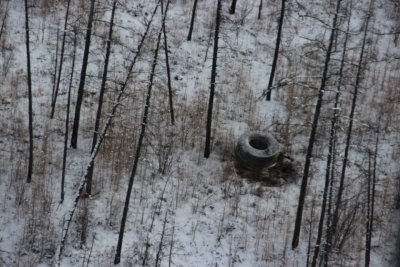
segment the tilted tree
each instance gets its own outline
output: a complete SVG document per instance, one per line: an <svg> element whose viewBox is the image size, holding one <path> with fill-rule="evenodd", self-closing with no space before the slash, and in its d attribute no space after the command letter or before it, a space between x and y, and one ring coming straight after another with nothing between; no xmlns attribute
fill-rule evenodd
<svg viewBox="0 0 400 267"><path fill-rule="evenodd" d="M28 163L27 182L30 183L32 179L33 163L33 126L33 120L32 97L32 91L31 68L30 44L29 25L29 13L28 0L24 0L25 8L25 26L26 46L27 68L27 76L28 98L28 121L29 127L28 125L29 133L29 156Z"/></svg>
<svg viewBox="0 0 400 267"><path fill-rule="evenodd" d="M321 107L322 105L324 93L328 76L328 72L334 39L337 28L337 23L341 1L341 0L336 1L336 11L333 20L330 35L328 47L327 47L324 65L319 92L318 90L317 102L314 113L308 145L307 149L304 169L303 173L301 186L297 210L295 223L295 227L292 242L292 248L294 249L298 246L301 228L304 205L306 194L310 168L314 144L316 136Z"/></svg>
<svg viewBox="0 0 400 267"><path fill-rule="evenodd" d="M237 0L232 0L231 5L229 10L229 14L235 14L236 8Z"/></svg>
<svg viewBox="0 0 400 267"><path fill-rule="evenodd" d="M278 59L281 40L282 28L284 20L285 8L285 4L286 0L281 0L281 8L278 26L278 30L277 35L275 47L273 60L269 79L268 86L266 92L266 100L269 101L271 100L271 94L273 82L277 64Z"/></svg>
<svg viewBox="0 0 400 267"><path fill-rule="evenodd" d="M55 107L59 89L61 78L63 63L64 59L65 45L67 30L69 13L70 5L70 1L72 0L68 0L64 22L64 26L63 35L61 43L60 66L59 64L57 79L55 86L54 94L52 99L51 108L51 113L50 117L53 118L54 116Z"/></svg>
<svg viewBox="0 0 400 267"><path fill-rule="evenodd" d="M135 153L134 161L126 195L123 213L120 228L117 246L116 253L114 260L114 264L120 263L122 247L123 240L126 222L128 213L131 194L135 177L141 154L141 150L146 131L146 129L148 118L152 90L155 74L155 70L157 65L160 43L162 32L162 26L158 34L157 43L155 48L153 61L150 75L145 104L142 118L140 134ZM165 18L165 12L164 14L163 21Z"/></svg>
<svg viewBox="0 0 400 267"><path fill-rule="evenodd" d="M365 19L363 36L360 53L359 59L358 61L356 78L354 86L352 102L349 117L349 123L346 135L346 141L344 153L343 157L342 168L340 176L340 180L336 198L335 207L332 218L332 223L331 232L332 236L335 235L339 219L339 212L342 206L342 197L344 189L344 184L346 176L346 171L351 140L353 124L354 120L355 109L357 105L358 92L362 79L362 74L364 67L364 56L369 24L372 12L373 0L371 0L369 6L368 12Z"/></svg>
<svg viewBox="0 0 400 267"><path fill-rule="evenodd" d="M194 2L191 15L191 19L189 31L187 39L189 41L191 41L194 24L195 18L196 13L197 5L198 0L194 0Z"/></svg>
<svg viewBox="0 0 400 267"><path fill-rule="evenodd" d="M78 204L83 192L86 185L87 179L87 174L98 154L100 148L102 144L114 117L118 109L121 104L127 88L132 78L133 73L133 69L139 57L143 48L151 26L155 14L157 10L159 5L159 1L153 11L150 19L147 23L145 31L142 35L137 47L136 52L128 68L127 74L118 92L116 99L107 116L105 120L104 125L98 137L96 145L88 160L88 163L84 172L81 178L80 182L73 199L72 206L66 213L65 218L60 244L58 248L56 260L56 265L60 267L60 262L62 257L65 245L68 235L71 223L76 210Z"/></svg>
<svg viewBox="0 0 400 267"><path fill-rule="evenodd" d="M102 78L99 95L98 106L96 114L95 125L93 135L91 153L92 153L94 149L97 142L99 127L100 129L100 123L102 111L103 101L107 80L109 60L111 52L111 45L113 30L114 22L114 18L117 2L117 0L113 0L111 15L109 28L108 37L106 43L106 52L104 65ZM86 195L91 195L92 191L92 182L94 167L94 161L88 172L86 190Z"/></svg>
<svg viewBox="0 0 400 267"><path fill-rule="evenodd" d="M62 167L61 188L61 198L60 202L62 203L64 200L64 186L65 182L66 166L66 162L68 146L69 125L69 121L70 115L69 117L70 109L71 90L72 88L73 76L75 68L76 51L77 39L77 31L75 26L74 29L73 50L71 70L67 96L66 116L65 123L65 128L64 145L63 154Z"/></svg>
<svg viewBox="0 0 400 267"><path fill-rule="evenodd" d="M211 76L210 93L209 98L207 116L206 132L205 147L204 157L208 159L211 151L211 129L212 123L213 107L215 86L217 71L218 46L219 35L219 31L221 18L221 0L218 0L217 7L216 18L214 38L214 44Z"/></svg>
<svg viewBox="0 0 400 267"><path fill-rule="evenodd" d="M88 62L92 31L93 20L94 16L95 0L90 0L90 8L86 33L85 47L84 50L81 70L80 79L78 88L77 99L75 109L74 121L73 125L71 141L71 148L77 148L78 135L80 119L80 115L83 98L85 84L87 68Z"/></svg>
<svg viewBox="0 0 400 267"><path fill-rule="evenodd" d="M172 86L171 81L171 77L169 59L168 45L166 29L165 22L166 18L162 23L163 34L164 38L164 49L166 65L167 75L167 81L169 96L169 102L170 112L171 124L174 125L175 123L174 113L173 100ZM169 4L169 0L167 2L167 4L165 10L165 18L167 15ZM162 14L164 14L163 3L163 1L161 0L161 10Z"/></svg>
<svg viewBox="0 0 400 267"><path fill-rule="evenodd" d="M329 140L327 160L325 172L325 181L322 200L321 207L319 223L318 228L317 238L312 261L311 266L314 267L318 264L317 263L321 245L326 210L328 199L328 194L330 187L332 178L330 174L332 169L332 161L334 150L334 144L336 136L336 131L339 113L339 101L341 94L343 75L345 64L350 25L351 15L351 0L350 0L349 9L349 13L347 19L347 26L344 39L343 48L339 70L337 84L337 88L333 110L333 114L331 120ZM326 249L323 253L327 253Z"/></svg>

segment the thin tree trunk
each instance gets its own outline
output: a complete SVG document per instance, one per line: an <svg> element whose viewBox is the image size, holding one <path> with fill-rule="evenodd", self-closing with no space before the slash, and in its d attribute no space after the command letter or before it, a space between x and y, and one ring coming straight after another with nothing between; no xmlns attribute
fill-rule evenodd
<svg viewBox="0 0 400 267"><path fill-rule="evenodd" d="M320 220L319 221L317 238L312 261L312 267L316 266L320 249L322 237L324 221L325 219L325 213L330 183L330 178L332 158L336 133L336 126L338 119L339 113L338 109L341 92L342 81L346 55L348 38L351 16L351 0L350 2L350 13L348 16L347 26L343 48L339 72L339 77L337 89L333 111L333 115L331 120L331 124L329 144L326 169L325 176L325 182L323 194L323 198L321 206Z"/></svg>
<svg viewBox="0 0 400 267"><path fill-rule="evenodd" d="M259 6L258 9L258 17L257 17L259 21L261 18L263 4L263 0L260 0Z"/></svg>
<svg viewBox="0 0 400 267"><path fill-rule="evenodd" d="M279 21L278 30L277 35L275 48L273 61L270 74L269 81L266 94L266 100L269 101L271 100L271 94L273 82L277 64L279 53L281 38L282 29L284 17L285 5L285 1L287 0L282 0L281 3L281 9Z"/></svg>
<svg viewBox="0 0 400 267"><path fill-rule="evenodd" d="M151 93L155 74L155 70L157 65L158 55L161 37L162 31L161 27L158 36L156 48L154 52L154 57L149 82L144 110L144 113L142 118L141 129L138 142L136 149L134 161L132 170L128 186L121 223L116 253L114 261L114 265L120 263L121 253L124 234L125 225L128 213L131 194L136 173L141 153L142 144L144 139L150 105Z"/></svg>
<svg viewBox="0 0 400 267"><path fill-rule="evenodd" d="M229 12L229 14L235 14L237 0L232 0Z"/></svg>
<svg viewBox="0 0 400 267"><path fill-rule="evenodd" d="M3 18L2 23L0 30L0 41L1 39L3 34L7 19L9 10L9 5L10 1L7 1L7 3L5 9L5 13Z"/></svg>
<svg viewBox="0 0 400 267"><path fill-rule="evenodd" d="M93 136L91 152L93 151L97 142L99 128L100 126L101 114L102 112L103 100L107 79L109 61L111 50L111 43L113 30L115 10L116 8L117 0L113 0L110 22L109 30L106 48L106 53L103 72L102 79L99 96L98 105L96 116L94 131ZM88 172L86 190L86 195L91 195L92 191L92 182L94 167L94 161Z"/></svg>
<svg viewBox="0 0 400 267"><path fill-rule="evenodd" d="M372 239L373 225L374 216L375 198L376 172L377 163L377 159L379 140L379 124L377 129L375 146L374 157L373 167L372 174L372 189L371 186L370 167L369 170L368 191L367 206L368 204L367 211L367 219L366 240L365 263L365 266L368 267L370 264L371 242Z"/></svg>
<svg viewBox="0 0 400 267"><path fill-rule="evenodd" d="M65 130L64 146L63 155L62 173L61 186L61 204L64 200L64 186L65 180L66 166L66 162L68 146L69 123L70 103L71 91L72 87L73 77L75 66L76 51L77 35L77 31L75 27L74 32L74 45L73 43L74 49L73 47L72 63L70 77L69 88L68 86L67 107L66 113Z"/></svg>
<svg viewBox="0 0 400 267"><path fill-rule="evenodd" d="M137 51L129 66L127 75L124 81L121 86L115 102L110 111L105 121L104 126L101 132L98 137L96 145L93 151L90 155L87 166L83 175L81 178L78 188L76 192L72 206L69 210L66 215L66 225L63 230L57 257L56 262L56 266L60 266L60 263L71 223L78 203L81 197L87 181L86 180L87 174L96 157L101 146L119 105L121 104L123 96L125 95L125 91L132 76L134 66L140 54L144 44L144 42L147 37L152 22L159 5L159 1L158 3L153 11L151 18L142 37L136 50Z"/></svg>
<svg viewBox="0 0 400 267"><path fill-rule="evenodd" d="M55 61L54 67L53 82L51 106L52 108L53 102L53 101L55 93L56 84L57 78L58 60L59 41L59 21L57 27L56 40L56 44Z"/></svg>
<svg viewBox="0 0 400 267"><path fill-rule="evenodd" d="M328 71L334 38L337 25L337 20L341 2L341 0L337 0L336 10L333 21L332 26L329 43L326 55L320 88L319 90L317 103L315 109L313 120L306 157L305 164L301 186L297 211L294 232L292 242L292 248L294 249L298 246L300 234L301 225L302 221L302 216L306 194L310 166L312 157L313 147L315 140L318 123L326 82L328 78Z"/></svg>
<svg viewBox="0 0 400 267"><path fill-rule="evenodd" d="M27 182L30 183L32 178L33 162L33 121L32 98L32 89L31 72L30 51L29 28L29 11L28 4L27 0L25 0L25 22L26 44L27 66L27 75L28 97L28 104L29 136L29 156L28 165Z"/></svg>
<svg viewBox="0 0 400 267"><path fill-rule="evenodd" d="M215 86L216 78L218 50L219 30L220 25L221 9L221 0L218 0L217 7L216 22L214 40L213 60L212 65L211 78L210 93L209 98L207 118L206 133L205 148L204 157L208 159L210 154L211 148L211 130L212 120L213 106Z"/></svg>
<svg viewBox="0 0 400 267"><path fill-rule="evenodd" d="M53 99L52 97L51 118L55 117L54 116L54 113L56 102L58 95L59 88L61 77L63 64L65 47L65 42L67 30L68 20L69 15L70 1L72 0L68 0L64 24L63 38L62 39L60 59L60 65L58 71L57 81L55 89Z"/></svg>
<svg viewBox="0 0 400 267"><path fill-rule="evenodd" d="M169 98L170 113L171 123L173 126L175 123L174 115L173 100L173 95L172 91L171 78L169 60L168 50L167 37L165 24L165 20L163 20L163 26L162 24L163 29L164 41L164 49L166 61L167 77L168 86ZM165 18L167 15L168 9L170 2L171 1L167 0L167 2L165 12ZM163 9L163 1L161 1L161 9L163 14L164 14Z"/></svg>
<svg viewBox="0 0 400 267"><path fill-rule="evenodd" d="M191 41L192 35L194 24L195 17L196 13L197 4L198 0L194 0L194 2L192 10L190 26L188 35L187 40L187 41Z"/></svg>
<svg viewBox="0 0 400 267"><path fill-rule="evenodd" d="M347 135L345 149L343 158L342 169L340 178L340 182L339 186L336 200L336 204L334 212L332 219L332 236L335 234L339 216L339 212L341 208L342 196L344 189L344 183L350 145L351 140L352 130L354 119L354 114L357 102L358 91L361 81L361 76L363 68L362 63L363 65L364 54L367 37L369 22L373 4L373 0L371 0L370 3L367 18L366 16L366 21L362 43L359 61L358 62L358 66L354 88L351 109L349 117L349 126L347 131Z"/></svg>
<svg viewBox="0 0 400 267"><path fill-rule="evenodd" d="M95 0L91 0L90 6L90 10L89 15L87 28L85 45L83 57L81 73L77 96L77 101L76 101L74 121L72 132L71 143L71 148L77 148L78 135L80 119L81 105L82 105L84 90L88 61L91 38L92 27L94 14Z"/></svg>

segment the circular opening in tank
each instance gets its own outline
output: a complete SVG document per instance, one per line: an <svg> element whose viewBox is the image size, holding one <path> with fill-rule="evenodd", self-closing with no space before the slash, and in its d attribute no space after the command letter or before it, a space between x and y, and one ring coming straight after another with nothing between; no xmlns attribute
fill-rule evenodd
<svg viewBox="0 0 400 267"><path fill-rule="evenodd" d="M262 138L254 138L249 141L251 147L252 147L259 150L264 150L268 148L268 143L266 139Z"/></svg>

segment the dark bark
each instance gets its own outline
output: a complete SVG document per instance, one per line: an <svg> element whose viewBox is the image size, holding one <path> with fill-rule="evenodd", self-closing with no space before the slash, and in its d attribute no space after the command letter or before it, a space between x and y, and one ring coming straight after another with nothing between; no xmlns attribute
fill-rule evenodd
<svg viewBox="0 0 400 267"><path fill-rule="evenodd" d="M57 78L58 60L59 41L59 22L57 26L56 40L56 44L55 61L54 67L53 80L52 97L52 98L51 107L53 103L54 93L55 95L55 90Z"/></svg>
<svg viewBox="0 0 400 267"><path fill-rule="evenodd" d="M375 192L376 178L377 158L379 142L379 125L378 127L376 137L373 166L372 170L372 176L370 172L370 159L369 161L368 190L367 203L367 216L366 239L365 262L365 266L368 267L370 263L371 244L373 228L374 215L375 203ZM371 182L371 175L373 180Z"/></svg>
<svg viewBox="0 0 400 267"><path fill-rule="evenodd" d="M229 10L229 14L235 14L237 0L232 0L231 5Z"/></svg>
<svg viewBox="0 0 400 267"><path fill-rule="evenodd" d="M165 20L163 20L162 29L163 27L164 44L164 48L166 63L167 74L167 78L169 97L169 102L170 112L171 124L174 125L175 123L174 114L173 101L173 97L171 81L170 67L169 63L168 46L166 30L165 24ZM167 0L167 2L165 12L165 18L167 15L168 9L170 2L171 1ZM164 14L163 9L163 1L161 1L161 9L163 14Z"/></svg>
<svg viewBox="0 0 400 267"><path fill-rule="evenodd" d="M9 5L10 1L7 1L6 7L5 8L5 12L3 17L2 24L0 30L0 40L1 40L4 30L4 29L6 25L7 17L8 17Z"/></svg>
<svg viewBox="0 0 400 267"><path fill-rule="evenodd" d="M214 45L213 56L211 76L211 80L209 100L208 107L207 118L206 133L205 148L204 157L207 158L209 157L211 149L211 130L212 120L213 106L215 86L216 78L218 50L219 30L220 26L221 8L221 0L218 0L217 7L216 22L214 38Z"/></svg>
<svg viewBox="0 0 400 267"><path fill-rule="evenodd" d="M194 24L195 17L196 13L197 4L198 0L194 0L194 4L193 5L191 19L189 31L187 39L189 41L191 41L192 35Z"/></svg>
<svg viewBox="0 0 400 267"><path fill-rule="evenodd" d="M69 13L70 4L70 0L68 0L64 24L64 28L62 41L61 48L60 61L60 65L58 69L58 73L57 80L52 100L51 113L51 118L55 117L54 116L55 107L59 89L62 71L64 57L65 45L66 36Z"/></svg>
<svg viewBox="0 0 400 267"><path fill-rule="evenodd" d="M69 124L70 102L71 93L73 77L75 66L76 50L77 32L75 28L74 31L74 46L72 58L72 63L70 77L69 86L68 88L67 105L66 113L65 130L64 146L63 155L62 171L61 188L61 204L64 200L64 185L65 181L66 165L66 161L68 145Z"/></svg>
<svg viewBox="0 0 400 267"><path fill-rule="evenodd" d="M26 45L27 67L27 76L28 98L28 119L29 127L28 125L29 131L29 158L28 163L27 182L30 183L32 178L33 164L33 121L32 98L32 91L31 70L30 51L29 28L29 11L28 4L27 0L25 0L25 23Z"/></svg>
<svg viewBox="0 0 400 267"><path fill-rule="evenodd" d="M312 157L313 147L315 140L318 124L323 98L326 82L328 78L328 71L330 60L333 44L337 23L338 13L340 8L341 0L337 0L336 10L333 21L331 31L328 47L326 51L326 55L322 77L321 83L318 94L318 98L314 113L309 142L306 155L305 164L302 180L296 216L295 227L292 242L292 248L294 249L298 246L300 234L301 225L302 221L302 216L306 194L307 186L309 175L309 171Z"/></svg>
<svg viewBox="0 0 400 267"><path fill-rule="evenodd" d="M357 71L353 94L351 109L349 117L349 125L347 130L346 139L345 149L344 153L341 173L339 186L336 200L335 207L332 219L332 236L335 235L339 217L339 212L341 208L342 197L344 189L344 183L346 175L346 171L351 139L354 117L355 110L357 103L358 90L360 86L363 67L363 62L369 24L371 11L372 11L373 1L370 1L369 10L366 19L360 54Z"/></svg>
<svg viewBox="0 0 400 267"><path fill-rule="evenodd" d="M81 71L80 80L78 88L77 99L75 109L74 122L72 131L71 144L71 148L77 148L78 135L80 119L81 105L82 105L84 90L86 76L89 54L90 45L92 32L92 28L94 13L95 0L91 0L90 5L90 9L86 34L85 46L83 56L82 66Z"/></svg>
<svg viewBox="0 0 400 267"><path fill-rule="evenodd" d="M325 180L321 210L316 243L314 251L312 263L312 267L316 267L321 244L323 228L325 217L325 213L331 181L330 180L332 158L334 151L334 145L336 134L336 130L339 113L338 109L341 92L342 81L346 55L348 38L351 15L351 12L348 16L347 27L343 46L343 50L340 63L339 76L333 111L333 115L331 119L331 123L329 143L327 161L325 176ZM350 5L350 11L351 9L351 3ZM324 252L327 253L327 251Z"/></svg>
<svg viewBox="0 0 400 267"><path fill-rule="evenodd" d="M138 142L136 149L133 166L128 186L121 223L116 252L114 263L115 264L121 263L120 262L125 225L128 213L131 194L135 177L141 154L141 150L143 142L145 135L148 116L150 105L151 96L156 66L157 66L158 56L159 49L162 31L161 27L158 36L156 48L154 52L154 57L152 65L151 73L149 78L149 82L142 120L141 125L141 129Z"/></svg>
<svg viewBox="0 0 400 267"><path fill-rule="evenodd" d="M103 100L107 79L109 61L111 50L111 44L114 22L114 18L117 0L113 0L109 29L108 38L106 44L106 52L104 65L101 85L99 95L98 106L97 110L96 115L95 125L93 135L91 153L93 151L97 142L98 134L102 112ZM88 172L86 190L86 195L91 195L92 191L92 182L94 167L94 161Z"/></svg>
<svg viewBox="0 0 400 267"><path fill-rule="evenodd" d="M263 0L260 0L259 6L258 9L258 17L257 17L259 21L261 18L263 4Z"/></svg>
<svg viewBox="0 0 400 267"><path fill-rule="evenodd" d="M117 110L122 101L123 96L125 95L125 91L132 77L133 69L138 58L144 45L144 41L146 40L152 22L155 14L158 8L159 4L158 3L153 11L152 16L146 27L146 29L140 41L136 50L137 51L129 66L127 75L124 81L121 85L120 89L115 102L110 111L105 121L104 126L101 132L98 137L96 145L93 151L90 155L89 161L85 171L81 178L80 183L76 192L73 203L71 209L67 212L66 217L66 225L63 229L62 236L59 247L57 259L56 259L58 266L61 259L71 223L78 203L81 197L86 184L86 180L87 174L96 157L103 142L106 134L109 128Z"/></svg>
<svg viewBox="0 0 400 267"><path fill-rule="evenodd" d="M271 94L273 82L277 64L279 53L281 38L282 29L284 18L285 4L286 0L282 0L281 3L281 9L279 21L275 48L272 66L267 89L266 96L266 100L269 101L271 100Z"/></svg>

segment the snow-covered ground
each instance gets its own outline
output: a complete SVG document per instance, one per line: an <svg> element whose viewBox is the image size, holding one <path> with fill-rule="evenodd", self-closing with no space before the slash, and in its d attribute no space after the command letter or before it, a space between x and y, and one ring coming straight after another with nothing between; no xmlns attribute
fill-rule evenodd
<svg viewBox="0 0 400 267"><path fill-rule="evenodd" d="M265 101L262 95L267 86L273 56L280 5L280 1L263 1L262 18L257 20L259 0L238 1L235 15L228 14L231 1L223 1L214 110L212 152L209 160L203 157L212 56L216 0L199 0L192 40L186 41L193 1L173 0L166 21L176 123L170 126L167 80L164 50L160 51L144 145L133 187L122 249L121 266L306 266L311 259L316 239L325 173L332 110L347 13L342 10L339 34L332 54L331 73L324 99L312 164L299 247L293 250L291 245L303 167L313 113L321 77L334 6L330 1L288 1L277 73L271 102ZM0 101L0 266L52 266L56 263L64 228L80 181L88 163L105 54L105 41L112 0L96 0L96 16L83 103L78 149L68 149L64 203L60 203L60 188L67 92L71 68L73 26L78 27L77 53L72 92L71 126L80 74L89 1L72 0L61 86L54 118L50 119L57 28L62 32L66 6L42 0L32 3L30 20L34 123L34 175L30 184L26 183L28 152L28 132L24 1L9 1L6 23L0 41ZM379 139L374 225L370 266L394 266L399 248L399 193L400 173L399 162L399 63L400 50L392 33L400 19L393 0L375 1L367 46L367 58L356 109L346 180L344 214L350 214L353 208L356 215L340 250L330 253L330 266L364 266L367 182L369 156L374 150L377 125L381 129ZM92 197L81 199L72 221L61 260L61 266L113 266L123 208L139 132L144 103L161 15L158 11L126 92L96 159ZM123 0L118 3L103 118L109 113L151 14L156 1ZM245 131L264 131L273 134L281 144L286 155L295 160L272 175L282 183L278 186L250 178L236 168L233 153L236 140ZM353 1L348 52L343 83L336 151L335 186L341 169L354 82L368 1ZM0 5L0 22L6 13L5 3Z"/></svg>

